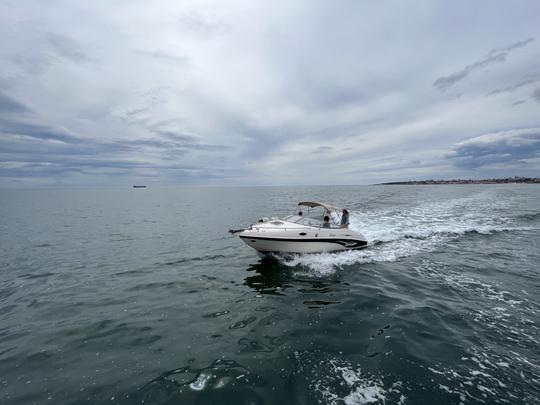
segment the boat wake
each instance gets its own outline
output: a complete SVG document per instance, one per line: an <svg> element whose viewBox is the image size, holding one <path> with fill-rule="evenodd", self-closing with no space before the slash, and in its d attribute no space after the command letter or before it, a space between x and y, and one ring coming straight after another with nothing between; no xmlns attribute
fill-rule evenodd
<svg viewBox="0 0 540 405"><path fill-rule="evenodd" d="M498 233L538 229L538 225L534 226L523 221L523 214L512 217L497 215L510 205L510 201L495 201L488 192L471 198L462 198L438 202L431 202L405 208L387 208L363 212L351 211L350 226L352 230L362 232L370 242L365 249L352 251L292 256L277 258L286 266L306 268L312 276L323 276L331 274L343 266L366 263L391 262L425 252L433 251L452 241L471 234L489 235Z"/></svg>

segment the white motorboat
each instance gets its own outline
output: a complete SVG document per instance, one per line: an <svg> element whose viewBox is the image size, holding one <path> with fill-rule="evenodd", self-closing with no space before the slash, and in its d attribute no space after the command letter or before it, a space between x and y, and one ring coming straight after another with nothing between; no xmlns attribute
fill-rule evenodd
<svg viewBox="0 0 540 405"><path fill-rule="evenodd" d="M332 205L318 202L300 202L294 214L281 218L275 217L262 219L258 222L244 229L230 230L230 232L238 235L247 245L264 254L269 253L296 253L300 254L309 253L331 252L360 249L367 245L367 240L362 234L350 230L347 225L341 225L341 210Z"/></svg>

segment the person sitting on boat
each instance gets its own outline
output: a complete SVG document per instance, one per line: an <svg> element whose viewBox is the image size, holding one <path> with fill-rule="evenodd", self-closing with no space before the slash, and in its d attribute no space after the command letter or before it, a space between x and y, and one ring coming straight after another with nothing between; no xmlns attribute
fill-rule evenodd
<svg viewBox="0 0 540 405"><path fill-rule="evenodd" d="M324 221L322 227L325 228L330 228L330 223L329 221L330 219L328 215L325 215L324 217Z"/></svg>
<svg viewBox="0 0 540 405"><path fill-rule="evenodd" d="M341 226L343 228L347 228L349 225L349 214L347 209L343 209L342 211Z"/></svg>

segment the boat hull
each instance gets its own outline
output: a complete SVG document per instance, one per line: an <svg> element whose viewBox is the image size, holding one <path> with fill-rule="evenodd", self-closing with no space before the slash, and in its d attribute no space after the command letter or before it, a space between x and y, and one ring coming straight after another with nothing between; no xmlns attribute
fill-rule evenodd
<svg viewBox="0 0 540 405"><path fill-rule="evenodd" d="M367 245L367 241L359 239L341 238L294 238L272 237L267 237L248 235L238 235L247 245L260 252L267 253L291 253L302 254L328 252L332 252L361 249Z"/></svg>

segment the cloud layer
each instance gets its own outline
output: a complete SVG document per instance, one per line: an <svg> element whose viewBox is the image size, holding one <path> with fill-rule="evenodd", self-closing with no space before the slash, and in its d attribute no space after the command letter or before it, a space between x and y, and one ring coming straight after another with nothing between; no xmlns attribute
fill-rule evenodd
<svg viewBox="0 0 540 405"><path fill-rule="evenodd" d="M456 83L464 79L472 73L483 69L492 64L505 62L508 54L516 49L526 46L534 40L534 38L528 38L528 39L520 41L502 48L495 48L488 52L486 56L475 62L466 66L462 69L447 76L438 78L432 85L443 91L448 89ZM496 94L492 92L491 94Z"/></svg>
<svg viewBox="0 0 540 405"><path fill-rule="evenodd" d="M160 184L360 184L407 179L509 175L538 175L540 169L536 146L515 146L532 139L538 125L540 33L536 16L540 14L540 5L534 1L511 4L504 2L479 2L469 5L423 2L414 9L397 0L382 5L343 1L254 2L240 1L225 2L203 1L114 2L99 0L84 5L60 0L20 2L11 0L0 3L0 34L4 40L0 54L0 187Z"/></svg>
<svg viewBox="0 0 540 405"><path fill-rule="evenodd" d="M477 168L490 165L522 163L526 164L526 160L531 159L540 158L540 128L530 128L526 129L520 129L487 134L456 144L453 151L448 156L456 166L467 168Z"/></svg>

